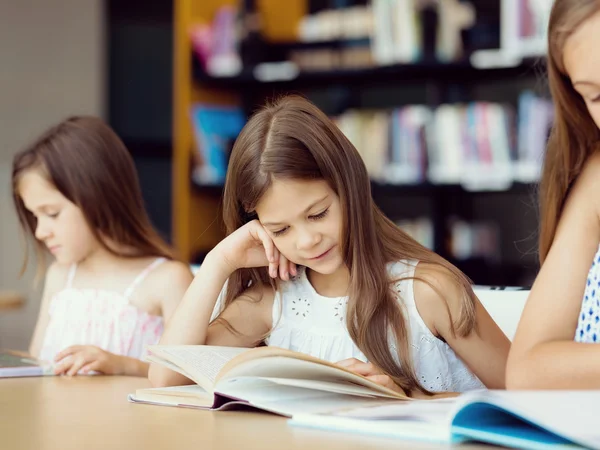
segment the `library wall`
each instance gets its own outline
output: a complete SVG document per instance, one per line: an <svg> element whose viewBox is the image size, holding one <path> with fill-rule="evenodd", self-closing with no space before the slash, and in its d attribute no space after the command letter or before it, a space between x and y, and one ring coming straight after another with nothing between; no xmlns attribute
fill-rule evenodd
<svg viewBox="0 0 600 450"><path fill-rule="evenodd" d="M43 0L26 0L17 2L0 1L0 41L4 43L0 48L2 67L0 71L0 85L4 86L0 108L0 291L17 291L27 299L23 309L0 313L0 347L27 349L39 307L39 289L32 288L34 271L30 269L19 279L23 248L19 238L20 233L12 202L10 187L10 175L13 155L44 129L69 115L78 114L103 115L105 110L105 53L103 19L103 2L99 0L54 0L50 2Z"/></svg>

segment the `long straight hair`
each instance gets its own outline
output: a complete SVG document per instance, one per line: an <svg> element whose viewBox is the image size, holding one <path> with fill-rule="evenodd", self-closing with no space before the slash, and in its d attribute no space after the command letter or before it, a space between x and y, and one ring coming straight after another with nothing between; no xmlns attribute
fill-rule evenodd
<svg viewBox="0 0 600 450"><path fill-rule="evenodd" d="M25 206L19 192L19 183L25 173L37 169L59 192L80 209L95 238L109 252L118 256L129 257L159 256L173 258L173 252L152 226L144 206L140 187L134 163L124 144L111 128L97 117L72 117L46 131L37 141L17 154L13 159L12 178L13 199L21 226L25 234L25 258L22 271L26 269L29 260L28 242L34 238L38 265L38 276L45 271L45 246L35 239L36 218ZM107 239L117 246L108 245Z"/></svg>
<svg viewBox="0 0 600 450"><path fill-rule="evenodd" d="M586 19L600 11L600 0L556 0L551 11L548 30L548 59L547 63L550 91L554 102L555 118L554 123L547 146L539 192L540 212L539 259L543 263L551 247L566 198L571 187L583 168L588 157L597 149L600 142L600 131L592 119L582 98L573 87L564 65L563 54L566 41Z"/></svg>
<svg viewBox="0 0 600 450"><path fill-rule="evenodd" d="M365 165L356 149L332 121L313 104L301 97L287 96L265 107L254 115L245 126L234 145L224 191L224 221L229 234L256 217L255 207L274 179L325 180L340 199L343 219L341 248L344 262L350 271L350 278L347 326L350 336L367 358L391 377L407 392L417 390L428 392L418 381L409 348L409 330L405 315L397 300L398 294L394 288L395 280L390 279L385 265L404 259L413 259L447 268L462 289L462 304L460 313L454 322L454 332L462 336L470 334L475 328L475 303L470 281L454 266L407 235L383 214L372 200L370 182ZM229 279L225 301L226 306L245 291L249 285L275 285L264 268L238 270ZM393 354L389 344L393 342L397 348L397 355Z"/></svg>

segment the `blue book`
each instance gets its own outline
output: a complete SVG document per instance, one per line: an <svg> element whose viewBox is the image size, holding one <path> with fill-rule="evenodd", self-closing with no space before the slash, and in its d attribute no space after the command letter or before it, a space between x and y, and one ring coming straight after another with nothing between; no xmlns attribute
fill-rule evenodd
<svg viewBox="0 0 600 450"><path fill-rule="evenodd" d="M246 118L241 108L227 106L204 104L194 104L191 113L192 124L197 146L202 158L202 164L194 174L194 178L199 184L222 185L225 180L230 150L235 140L245 124Z"/></svg>
<svg viewBox="0 0 600 450"><path fill-rule="evenodd" d="M457 398L408 402L395 402L389 405L355 409L332 415L296 415L289 421L291 425L338 431L360 433L390 438L427 441L445 444L454 444L472 441L523 449L572 449L581 448L600 449L600 430L597 411L600 406L600 391L488 391L482 390L464 394Z"/></svg>

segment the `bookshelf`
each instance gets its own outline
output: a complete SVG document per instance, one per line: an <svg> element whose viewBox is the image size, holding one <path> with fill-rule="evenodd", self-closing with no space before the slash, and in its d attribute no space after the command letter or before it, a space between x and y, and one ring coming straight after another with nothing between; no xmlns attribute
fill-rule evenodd
<svg viewBox="0 0 600 450"><path fill-rule="evenodd" d="M191 157L194 150L193 132L189 116L192 103L199 102L232 105L240 104L242 100L239 90L226 84L217 89L195 75L190 37L190 30L195 23L210 23L219 8L224 5L236 5L236 0L174 0L173 113L173 186L172 219L173 241L182 258L191 261L209 250L223 238L223 232L219 210L219 190L193 188L191 181ZM289 0L285 2L278 0L259 0L259 7L263 15L265 35L274 40L287 41L291 40L298 21L305 13L306 3L302 0Z"/></svg>
<svg viewBox="0 0 600 450"><path fill-rule="evenodd" d="M416 81L423 82L429 81L439 83L466 82L470 80L485 81L501 80L509 78L519 78L531 75L536 70L537 62L534 58L524 60L516 66L481 69L475 67L468 61L450 63L428 62L421 62L417 64L397 64L385 66L361 69L345 69L317 72L301 72L293 78L271 81L262 81L253 76L253 68L245 68L240 75L229 77L213 77L202 71L196 59L192 57L193 78L196 83L215 88L226 89L237 89L285 88L290 90L313 87L323 87L331 84L358 85L388 83L412 82Z"/></svg>
<svg viewBox="0 0 600 450"><path fill-rule="evenodd" d="M303 93L315 90L335 98L328 108L336 115L356 105L361 90L387 88L393 89L398 85L424 86L427 105L434 106L451 102L456 93L465 97L479 83L509 82L534 79L540 72L539 62L534 59L524 59L514 66L494 67L485 69L474 67L467 57L451 63L440 63L428 58L415 64L396 64L358 69L351 68L317 71L301 71L292 75L265 81L256 76L255 66L247 66L234 76L215 77L206 73L194 55L190 38L191 27L198 22L209 23L220 6L238 4L236 0L174 0L173 169L173 203L172 224L174 244L183 258L196 263L223 238L220 207L222 186L207 186L191 181L192 157L197 151L190 116L191 107L195 102L240 106L247 116L266 99L287 92ZM498 197L501 204L520 203L534 203L535 184L515 181L509 189L498 192L470 192L458 184L440 185L427 182L411 185L372 182L372 191L376 201L393 220L403 218L405 214L397 205L407 199L407 204L415 204L430 216L433 226L433 249L454 262L479 284L523 284L524 279L529 280L536 269L531 256L522 264L514 254L510 261L488 261L484 259L455 260L448 250L449 240L448 219L457 214L469 221L480 215L471 204ZM343 47L345 42L336 40L306 43L294 42L296 26L308 10L307 0L280 1L276 0L261 0L256 2L263 19L263 35L269 42L270 56L285 54L293 49Z"/></svg>

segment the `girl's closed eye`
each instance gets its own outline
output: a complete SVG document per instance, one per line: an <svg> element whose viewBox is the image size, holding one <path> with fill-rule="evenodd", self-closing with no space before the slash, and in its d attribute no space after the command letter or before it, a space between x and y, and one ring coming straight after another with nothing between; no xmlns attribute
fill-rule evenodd
<svg viewBox="0 0 600 450"><path fill-rule="evenodd" d="M275 237L277 237L283 235L288 229L288 227L285 227L285 228L275 231L272 232Z"/></svg>
<svg viewBox="0 0 600 450"><path fill-rule="evenodd" d="M315 215L309 216L309 219L314 220L318 220L322 219L328 214L329 210L329 208L328 208L323 211L322 212Z"/></svg>
<svg viewBox="0 0 600 450"><path fill-rule="evenodd" d="M322 219L327 216L328 212L329 212L329 208L328 208L323 211L317 214L309 216L309 220L318 220ZM277 237L281 236L285 233L286 233L289 227L285 227L285 228L275 231L272 232L275 237Z"/></svg>

